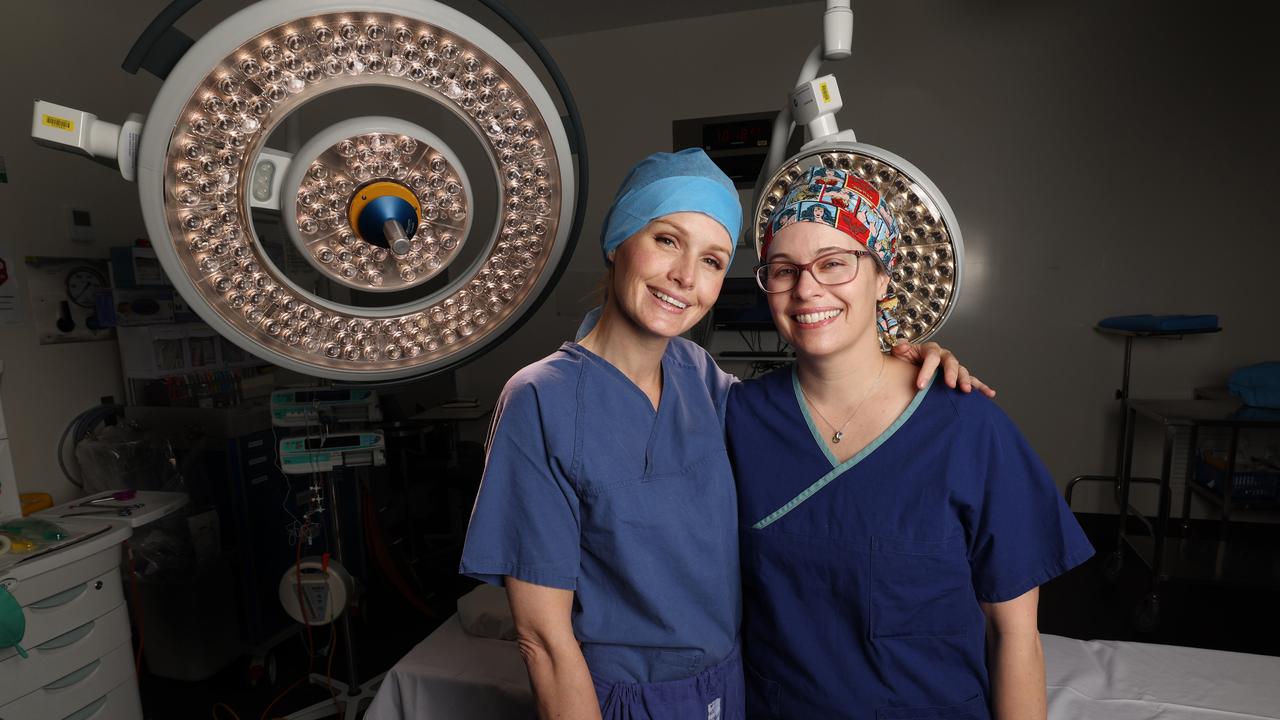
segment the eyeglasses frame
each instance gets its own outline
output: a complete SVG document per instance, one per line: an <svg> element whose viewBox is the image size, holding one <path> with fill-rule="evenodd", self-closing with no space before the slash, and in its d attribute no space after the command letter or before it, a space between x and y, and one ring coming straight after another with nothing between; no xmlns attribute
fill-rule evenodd
<svg viewBox="0 0 1280 720"><path fill-rule="evenodd" d="M807 270L811 276L818 284L829 287L847 284L856 280L860 267L860 262L856 262L854 274L850 279L835 283L825 283L811 270L814 265L824 260L838 255L851 254L860 260L864 256L869 257L875 255L871 251L852 249L835 251L819 256L808 263L800 264L783 261L761 263L753 268L753 274L760 289L767 294L778 294L792 291L800 281L800 275ZM797 269L797 274L794 284L790 287L780 290L768 290L761 278L759 271L771 265L789 265Z"/></svg>

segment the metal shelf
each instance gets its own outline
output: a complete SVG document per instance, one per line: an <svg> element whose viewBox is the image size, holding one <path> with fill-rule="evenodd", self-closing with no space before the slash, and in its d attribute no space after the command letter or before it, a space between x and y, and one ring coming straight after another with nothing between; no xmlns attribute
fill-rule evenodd
<svg viewBox="0 0 1280 720"><path fill-rule="evenodd" d="M1159 572L1159 580L1176 580L1251 588L1280 587L1280 562L1271 548L1225 540L1184 537L1165 537ZM1155 537L1126 535L1126 543L1150 570L1154 572Z"/></svg>
<svg viewBox="0 0 1280 720"><path fill-rule="evenodd" d="M1280 509L1280 504L1272 500L1257 501L1232 497L1231 502L1231 511L1242 510L1258 510L1263 511ZM1208 501L1216 507L1221 507L1224 500L1223 496L1199 483L1192 477L1187 477L1187 486L1192 493Z"/></svg>

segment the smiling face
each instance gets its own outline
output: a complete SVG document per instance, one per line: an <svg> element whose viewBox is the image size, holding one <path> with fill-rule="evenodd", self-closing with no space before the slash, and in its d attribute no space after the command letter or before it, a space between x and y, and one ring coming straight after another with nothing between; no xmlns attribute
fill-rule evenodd
<svg viewBox="0 0 1280 720"><path fill-rule="evenodd" d="M885 296L889 280L873 257L863 256L856 260L860 265L855 280L841 285L821 285L808 270L801 273L793 290L767 295L774 322L781 336L801 355L816 357L842 352L862 342L878 343L875 316L878 298ZM829 226L812 222L798 222L777 233L769 246L767 262L789 262L801 265L834 251L866 249L848 235ZM853 256L845 256L841 261L854 261Z"/></svg>
<svg viewBox="0 0 1280 720"><path fill-rule="evenodd" d="M678 337L696 324L712 307L719 294L732 251L732 241L724 227L708 216L697 212L679 212L656 219L621 244L613 255L614 270L609 302L616 305L621 314L645 334L666 338Z"/></svg>

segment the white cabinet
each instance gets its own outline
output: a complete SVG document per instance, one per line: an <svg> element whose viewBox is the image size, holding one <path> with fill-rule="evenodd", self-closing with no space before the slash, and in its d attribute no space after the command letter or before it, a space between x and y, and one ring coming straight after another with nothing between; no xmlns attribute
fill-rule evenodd
<svg viewBox="0 0 1280 720"><path fill-rule="evenodd" d="M78 528L85 539L49 553L0 570L0 580L23 608L27 628L22 644L28 651L27 659L10 649L0 650L0 720L141 720L142 714L137 688L129 621L120 572L121 544L131 534L128 526L103 525Z"/></svg>

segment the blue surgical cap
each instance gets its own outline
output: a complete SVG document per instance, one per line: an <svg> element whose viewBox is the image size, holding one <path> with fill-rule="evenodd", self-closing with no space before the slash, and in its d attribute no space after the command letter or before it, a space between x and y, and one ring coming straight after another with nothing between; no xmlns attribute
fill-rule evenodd
<svg viewBox="0 0 1280 720"><path fill-rule="evenodd" d="M700 148L690 148L674 153L656 153L639 162L625 178L606 218L601 240L603 253L608 263L608 254L654 219L680 212L700 212L719 222L728 232L731 243L731 262L741 228L742 214L738 193L733 183Z"/></svg>

